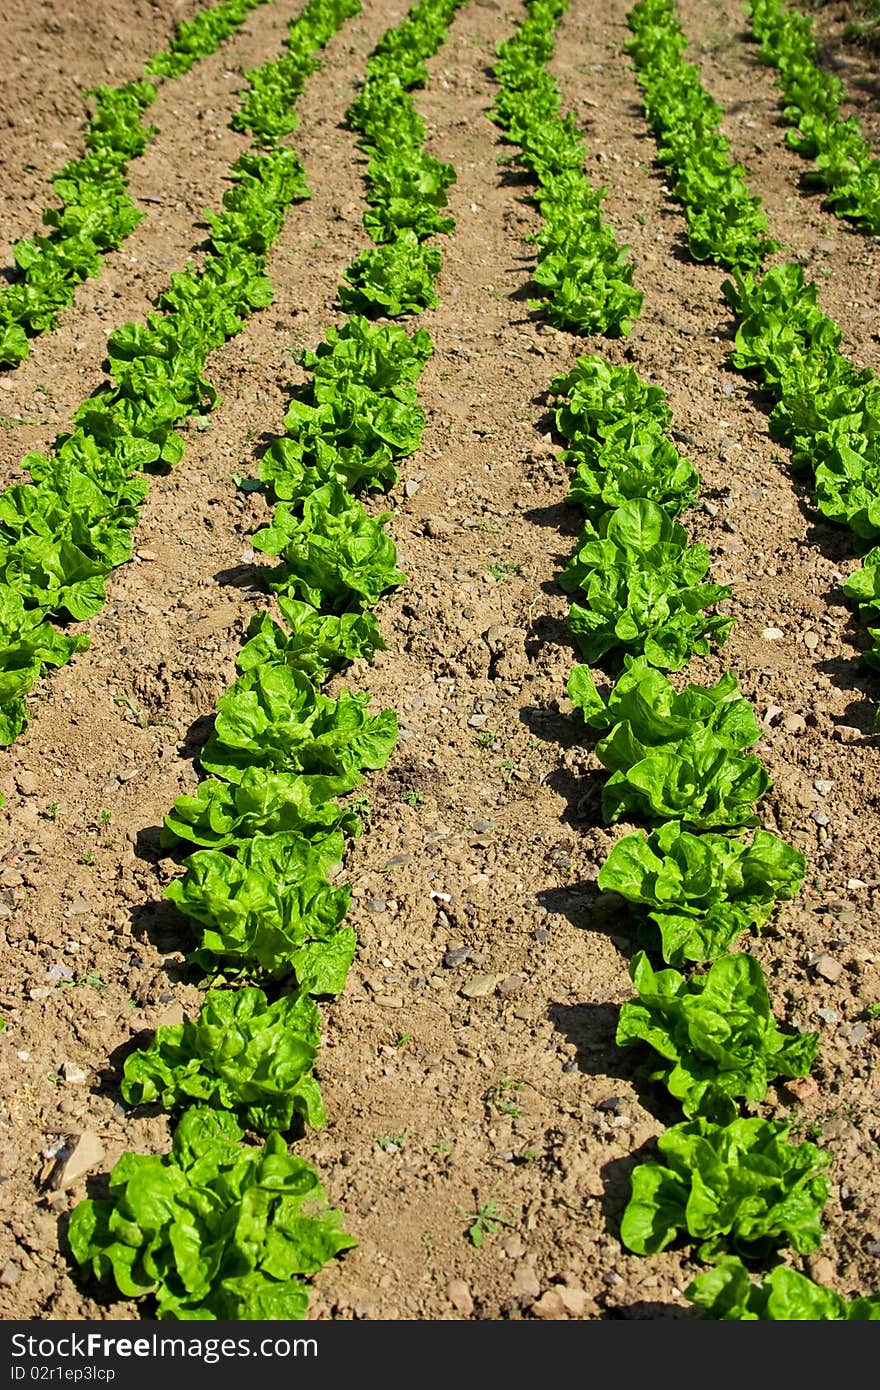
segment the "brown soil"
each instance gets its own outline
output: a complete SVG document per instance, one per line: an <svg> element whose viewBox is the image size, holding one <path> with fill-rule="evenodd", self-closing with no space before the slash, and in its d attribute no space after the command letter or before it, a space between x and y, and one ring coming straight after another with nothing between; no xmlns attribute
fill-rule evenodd
<svg viewBox="0 0 880 1390"><path fill-rule="evenodd" d="M779 1022L822 1030L817 1091L797 1106L787 1091L771 1092L762 1114L793 1114L802 1133L815 1126L833 1156L824 1248L799 1265L848 1296L880 1288L880 1181L876 1167L878 1026L864 1012L879 996L880 815L872 718L878 687L858 667L859 633L839 589L853 563L847 534L823 523L767 433L765 402L725 364L732 331L717 270L687 260L679 211L666 198L626 57L625 3L574 4L561 32L555 71L589 138L591 176L608 187L607 217L631 245L645 310L625 343L585 342L547 328L526 304L535 215L497 162L504 149L487 119L493 49L522 16L515 0L474 0L460 12L419 99L433 152L458 168L438 311L422 316L436 347L421 388L429 426L389 503L407 586L381 606L388 651L345 677L400 713L402 738L386 772L369 778L369 827L347 857L360 949L344 995L328 1006L320 1068L329 1128L301 1142L360 1244L316 1278L311 1317L391 1319L562 1317L660 1319L694 1316L682 1293L697 1267L680 1251L644 1260L625 1253L615 1235L633 1165L677 1113L613 1044L617 1005L630 995L628 921L594 891L597 871L613 840L598 816L599 768L566 702L565 679L574 660L555 577L570 551L578 520L562 503L567 478L544 419L546 385L583 350L599 350L663 384L704 484L703 501L686 522L714 554L714 578L733 584L737 626L721 658L693 663L689 677L714 679L729 664L765 722L759 749L775 779L762 816L809 855L806 889L749 948L762 960ZM160 900L175 863L157 854L156 829L175 795L197 781L196 752L251 613L265 604L248 538L266 515L262 497L237 495L230 475L251 472L261 439L281 430L295 347L315 345L339 316L333 300L344 267L363 243L361 163L342 117L371 46L402 9L372 0L328 47L325 66L304 93L297 136L314 197L292 211L269 267L277 300L209 362L224 399L172 477L156 480L143 513L136 560L111 578L89 651L38 687L29 733L2 757L0 1066L5 1084L0 1313L2 1318L138 1318L135 1303L107 1300L64 1257L64 1217L87 1188L51 1189L58 1147L89 1128L102 1140L104 1172L124 1149L164 1151L167 1120L134 1116L118 1102L120 1057L176 1008L197 1009L181 922ZM193 221L221 195L223 170L242 145L226 127L240 68L272 56L294 5L278 3L253 12L239 37L161 94L153 116L162 133L131 174L149 216L18 371L0 379L2 477L15 480L23 453L46 445L101 377L102 344L113 325L136 316L202 237ZM189 5L134 4L94 7L46 2L9 15L2 91L11 123L0 171L7 238L34 230L47 192L44 176L78 149L83 85L133 76ZM684 0L681 19L697 44L707 85L727 107L726 128L789 253L803 260L858 361L876 363L878 245L850 232L797 187L803 163L786 149L770 81L742 40L740 11ZM466 1234L475 1212L493 1199L505 1222L476 1249ZM832 984L809 964L823 950L843 967ZM847 51L847 74L867 74L862 55ZM484 996L467 994L479 976L491 976Z"/></svg>

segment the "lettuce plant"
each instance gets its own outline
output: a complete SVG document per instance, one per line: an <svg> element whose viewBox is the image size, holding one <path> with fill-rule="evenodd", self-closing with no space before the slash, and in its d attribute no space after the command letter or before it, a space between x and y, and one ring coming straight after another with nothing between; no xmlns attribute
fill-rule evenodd
<svg viewBox="0 0 880 1390"><path fill-rule="evenodd" d="M608 653L642 652L649 664L671 671L680 670L692 655L708 653L710 637L722 644L733 626L733 619L704 613L705 609L730 596L727 586L701 583L709 567L709 553L703 545L686 545L686 533L654 503L646 499L634 499L603 515L598 526L586 525L576 554L561 574L559 583L568 592L580 592L585 601L571 605L569 624L585 660L592 664Z"/></svg>
<svg viewBox="0 0 880 1390"><path fill-rule="evenodd" d="M340 1213L330 1207L313 1167L290 1153L280 1135L272 1132L261 1146L244 1146L242 1133L230 1113L195 1105L184 1113L174 1133L171 1152L167 1156L124 1153L109 1174L109 1198L80 1201L71 1214L68 1237L73 1257L102 1283L112 1283L127 1298L154 1297L158 1319L189 1320L302 1320L308 1308L307 1277L356 1242L342 1230Z"/></svg>
<svg viewBox="0 0 880 1390"><path fill-rule="evenodd" d="M245 769L238 784L209 778L201 782L195 795L179 796L164 821L162 844L167 847L185 841L208 848L229 849L254 836L293 832L305 839L314 839L336 829L349 836L360 833L361 821L336 799L361 785L363 779L356 773L334 776L276 772L257 766Z"/></svg>
<svg viewBox="0 0 880 1390"><path fill-rule="evenodd" d="M685 1291L688 1300L705 1310L703 1316L715 1320L778 1320L782 1321L859 1320L880 1320L880 1296L858 1297L849 1301L833 1290L819 1285L796 1270L784 1265L776 1265L763 1279L755 1280L737 1256L723 1256L713 1267L697 1275Z"/></svg>
<svg viewBox="0 0 880 1390"><path fill-rule="evenodd" d="M830 1189L823 1172L831 1156L808 1141L795 1146L786 1143L791 1124L757 1118L739 1118L721 1126L701 1117L670 1127L656 1140L662 1161L641 1163L632 1172L632 1194L621 1223L621 1242L636 1254L654 1254L668 1247L681 1234L696 1243L696 1256L707 1261L729 1250L750 1258L765 1258L785 1243L801 1254L817 1249L821 1242L820 1214Z"/></svg>
<svg viewBox="0 0 880 1390"><path fill-rule="evenodd" d="M678 821L668 821L646 836L642 831L623 836L614 846L597 876L600 889L618 893L629 901L649 909L647 916L657 932L663 960L676 966L688 961L709 961L723 955L743 931L763 926L779 900L793 899L800 889L807 862L799 851L762 828L755 831L751 841L717 834L692 834Z"/></svg>
<svg viewBox="0 0 880 1390"><path fill-rule="evenodd" d="M397 729L396 715L390 709L372 717L365 711L370 696L342 690L335 701L317 691L306 675L279 662L246 671L218 701L214 732L199 756L204 770L233 783L241 782L246 770L255 767L286 773L322 773L333 776L383 767L395 744Z"/></svg>
<svg viewBox="0 0 880 1390"><path fill-rule="evenodd" d="M412 228L406 227L391 240L367 249L358 256L347 269L338 296L342 310L395 318L437 307L438 301L433 282L443 266L441 251L421 243Z"/></svg>
<svg viewBox="0 0 880 1390"><path fill-rule="evenodd" d="M218 989L209 992L196 1020L158 1028L150 1045L127 1056L121 1086L123 1099L133 1105L161 1104L169 1112L196 1101L235 1112L242 1123L262 1133L289 1130L296 1114L312 1127L322 1127L326 1118L318 1084L311 1072L320 1042L320 1018L312 997L299 991L283 995L271 1005L259 988L246 986L234 991Z"/></svg>
<svg viewBox="0 0 880 1390"><path fill-rule="evenodd" d="M747 954L721 955L704 975L683 976L673 969L654 971L644 953L638 952L629 969L639 998L622 1006L615 1040L620 1046L644 1042L658 1054L660 1060L650 1077L663 1082L691 1118L716 1089L733 1098L763 1101L769 1083L776 1077L806 1077L815 1058L819 1034L783 1034L775 1025L764 975L758 960Z"/></svg>
<svg viewBox="0 0 880 1390"><path fill-rule="evenodd" d="M237 658L238 669L244 672L270 662L280 662L303 671L316 684L321 684L332 672L357 659L370 660L375 652L386 647L374 615L368 612L350 612L339 614L319 614L310 604L281 595L277 601L286 625L283 629L266 613L255 614L248 627L248 638Z"/></svg>
<svg viewBox="0 0 880 1390"><path fill-rule="evenodd" d="M334 833L307 841L295 832L279 832L268 836L257 835L239 845L236 857L213 849L200 849L188 857L185 875L169 884L165 895L201 927L201 939L193 958L206 971L232 968L278 981L294 975L298 986L312 995L341 993L356 944L354 930L340 926L348 910L351 892L347 886L333 887L327 880L328 871L338 866L342 855L342 836Z"/></svg>
<svg viewBox="0 0 880 1390"><path fill-rule="evenodd" d="M392 513L386 512L373 516L335 480L309 493L302 505L302 514L299 518L282 502L276 507L271 525L255 533L251 541L255 550L282 557L283 564L267 576L271 588L300 598L313 607L338 613L375 605L384 592L405 582L406 576L395 568L396 547L384 528Z"/></svg>

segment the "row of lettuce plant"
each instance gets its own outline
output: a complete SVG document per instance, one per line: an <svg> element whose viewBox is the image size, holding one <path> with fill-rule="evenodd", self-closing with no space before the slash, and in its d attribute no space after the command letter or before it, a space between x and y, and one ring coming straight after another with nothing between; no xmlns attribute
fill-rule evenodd
<svg viewBox="0 0 880 1390"><path fill-rule="evenodd" d="M151 77L175 78L187 72L199 59L210 54L243 23L250 11L268 0L223 0L179 25L168 47L153 54L144 67L144 78L116 86L102 85L89 92L96 108L84 133L85 156L67 163L49 179L61 205L44 210L42 220L51 232L18 240L13 247L14 275L12 283L0 289L0 366L13 366L29 356L29 339L55 328L60 312L72 303L78 284L99 274L104 255L119 248L144 216L127 193L129 167L159 133L156 126L143 126L142 115L155 101L159 90Z"/></svg>
<svg viewBox="0 0 880 1390"><path fill-rule="evenodd" d="M763 63L776 69L783 96L783 116L790 128L785 137L790 147L815 164L808 180L826 190L825 205L872 236L880 233L880 161L873 154L856 117L842 118L840 108L847 95L841 78L819 66L811 18L778 0L749 0L751 30L760 44L760 57Z"/></svg>
<svg viewBox="0 0 880 1390"><path fill-rule="evenodd" d="M346 271L339 295L341 307L355 313L383 314L393 318L437 306L433 284L442 267L442 253L427 239L450 230L454 222L443 211L447 204L447 189L456 177L452 166L435 158L424 148L425 126L414 106L410 91L426 82L425 60L436 52L458 7L465 0L447 0L426 7L419 4L397 29L390 29L369 59L363 85L345 118L358 135L358 146L368 157L366 173L368 207L364 217L364 226L374 244L358 255Z"/></svg>
<svg viewBox="0 0 880 1390"><path fill-rule="evenodd" d="M674 8L663 0L642 0L629 17L635 37L629 45L644 90L647 114L659 137L659 162L671 164L679 178L674 191L685 206L690 228L692 213L698 211L704 199L717 195L718 185L732 192L739 204L747 196L741 167L730 162L727 143L717 130L719 112L700 84L698 71L680 57L687 43L676 20ZM872 1319L880 1317L880 1300L856 1298L850 1305L828 1290L818 1289L794 1271L778 1265L763 1282L753 1286L744 1265L734 1256L726 1256L711 1273L699 1277L691 1288L692 1296L706 1307L711 1316L735 1318ZM713 260L734 270L738 286L755 284L748 271L772 249L765 246L759 259L730 257L723 229L717 241L690 243L695 258ZM798 298L783 303L778 300L770 331L778 343L785 342ZM813 1192L814 1214L812 1229L791 1242L801 1251L816 1239L821 1178L815 1174L807 1181ZM799 267L783 266L765 275L760 285L774 284L777 276L804 289L802 275L798 282ZM655 905L663 912L663 884L659 878ZM642 1222L650 1213L650 1201L637 1215ZM816 314L815 292L806 296ZM757 331L767 330L769 318L765 316ZM808 1215L802 1203L797 1221ZM841 335L827 332L837 346ZM706 1253L710 1253L717 1238L712 1236ZM678 1172L679 1162L672 1162L669 1171Z"/></svg>
<svg viewBox="0 0 880 1390"><path fill-rule="evenodd" d="M692 234L695 223L705 215L711 218L732 199L741 207L758 203L748 195L741 166L731 163L728 140L717 129L721 111L702 85L698 68L681 57L687 43L671 0L640 0L628 17L634 35L627 47L633 57L649 120L658 138L658 161L674 171L673 191L684 207L692 256L732 269L735 279L722 287L738 323L731 364L756 376L778 401L770 417L771 436L789 447L796 472L813 472L816 505L823 516L852 530L856 552L864 561L843 586L868 625L869 645L863 657L872 667L880 667L880 393L880 383L871 368L858 368L840 349L842 330L819 308L817 285L806 281L802 267L792 262L776 265L757 278L755 273L775 244L759 237L752 248L732 246L724 224L707 236Z"/></svg>
<svg viewBox="0 0 880 1390"><path fill-rule="evenodd" d="M654 1054L647 1076L664 1084L686 1116L657 1139L660 1158L641 1163L633 1171L631 1196L621 1221L621 1241L636 1254L655 1254L684 1239L714 1268L695 1277L686 1294L713 1318L880 1319L880 1297L847 1301L780 1263L755 1285L749 1270L776 1260L786 1245L801 1255L819 1248L829 1154L808 1141L790 1144L791 1121L750 1114L774 1080L807 1076L817 1053L817 1033L792 1034L776 1027L763 970L754 955L730 950L744 932L764 926L777 903L797 895L806 869L802 853L760 826L755 807L771 786L766 767L749 749L761 735L755 714L729 670L712 686L675 686L667 676L727 637L733 621L705 611L731 592L705 580L710 558L703 545L691 545L676 517L694 502L699 478L666 435L671 419L664 393L627 367L613 367L597 357L581 357L572 372L551 382L556 427L574 471L568 500L584 508L587 518L575 555L559 578L564 589L575 594L569 626L586 664L573 668L568 691L588 726L602 734L594 750L609 776L602 793L603 819L647 825L618 840L599 872L597 885L634 905L640 948L630 967L638 998L620 1008L617 1044L645 1044ZM596 662L614 679L602 695L596 681Z"/></svg>
<svg viewBox="0 0 880 1390"><path fill-rule="evenodd" d="M531 0L526 18L510 39L499 45L493 74L500 87L490 117L517 148L515 162L527 172L536 186L532 197L543 223L534 240L539 250L533 277L543 296L529 306L541 308L551 323L574 332L626 335L640 312L643 296L633 285L627 245L620 245L601 215L605 189L594 189L584 173L586 150L571 113L560 115L561 95L547 65L553 53L556 31L569 6L569 0Z"/></svg>
<svg viewBox="0 0 880 1390"><path fill-rule="evenodd" d="M51 456L31 452L21 463L30 480L8 488L0 498L0 746L12 743L29 722L26 697L47 666L60 666L89 645L86 634L61 631L51 620L88 620L105 602L105 576L132 557L134 529L149 485L142 471L166 468L180 461L186 446L175 426L216 406L219 394L203 374L208 353L239 332L252 312L271 303L273 291L265 270L269 252L292 202L309 196L301 161L281 139L296 126L295 102L318 63L317 54L346 19L359 11L359 0L309 0L299 16L290 23L285 55L245 74L250 85L239 112L239 125L251 131L254 144L231 165L222 209L205 213L210 229L203 265L176 272L144 323L127 323L110 334L107 351L111 381L82 403L74 415L72 430L58 436Z"/></svg>
<svg viewBox="0 0 880 1390"><path fill-rule="evenodd" d="M191 958L213 981L197 1020L158 1028L149 1046L128 1056L120 1088L131 1105L158 1104L179 1117L168 1156L122 1155L109 1176L110 1198L81 1202L71 1215L69 1239L75 1259L128 1296L154 1295L160 1318L300 1319L308 1312L308 1277L355 1241L343 1231L312 1166L289 1152L285 1134L294 1126L322 1126L327 1118L313 1069L321 1037L317 998L340 993L356 948L356 932L344 924L351 890L339 882L345 845L362 827L347 797L363 783L363 771L383 768L397 740L394 711L368 712L369 695L342 690L332 699L320 687L357 657L369 661L384 644L372 610L385 592L405 582L386 526L391 513L370 514L356 494L389 488L397 479L396 462L418 449L426 417L416 401L418 379L433 351L429 335L355 314L300 359L311 378L289 405L285 428L261 459L260 479L275 495L272 522L253 536L253 548L281 562L265 572L283 623L264 612L253 619L238 659L239 677L218 703L213 733L199 755L205 778L194 796L179 797L165 821L164 844L186 849L186 868L166 892L201 935ZM408 61L412 44L424 57L438 49L456 7L445 0L422 0L399 27L384 36L376 52L400 51L399 61L387 65L385 82L399 91L427 78ZM267 1136L261 1146L244 1142L246 1129ZM429 187L422 207L426 224L435 205Z"/></svg>
<svg viewBox="0 0 880 1390"><path fill-rule="evenodd" d="M685 1234L716 1267L694 1281L687 1293L716 1317L880 1316L880 1302L852 1305L782 1265L756 1286L738 1256L767 1256L788 1239L797 1251L814 1250L822 1237L818 1217L829 1190L821 1171L831 1159L812 1144L789 1145L790 1124L738 1113L738 1102L761 1102L772 1079L807 1075L817 1050L817 1034L789 1035L776 1027L761 965L751 954L728 952L742 932L765 923L777 901L797 894L806 864L800 852L759 827L754 808L771 783L761 760L746 751L760 736L754 712L729 671L712 688L690 684L679 691L666 676L726 639L733 620L706 612L731 591L705 581L710 559L704 546L690 544L676 517L696 499L698 475L666 436L671 417L664 395L627 367L614 367L597 357L579 357L574 371L551 382L557 433L567 446L564 458L574 469L568 500L584 509L587 518L575 556L559 578L564 590L576 593L569 625L585 662L572 672L568 691L589 726L602 732L595 752L610 774L601 802L605 821L635 820L651 827L622 837L599 872L599 886L633 903L643 943L630 971L639 997L621 1009L616 1041L651 1045L658 1058L651 1077L664 1082L687 1116L657 1141L663 1161L637 1166L620 1238L634 1253L657 1253ZM589 668L600 661L617 679L603 697ZM541 115L527 125L528 137L540 139ZM689 977L673 967L709 965ZM543 0L531 0L524 29ZM671 968L654 969L652 953Z"/></svg>

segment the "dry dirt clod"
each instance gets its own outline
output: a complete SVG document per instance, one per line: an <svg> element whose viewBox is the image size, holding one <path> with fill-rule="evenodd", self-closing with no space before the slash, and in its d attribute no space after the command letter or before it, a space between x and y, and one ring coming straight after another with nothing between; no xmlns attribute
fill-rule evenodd
<svg viewBox="0 0 880 1390"><path fill-rule="evenodd" d="M565 1302L559 1289L554 1286L541 1295L531 1306L531 1312L533 1316L543 1320L557 1320L566 1318L568 1314Z"/></svg>
<svg viewBox="0 0 880 1390"><path fill-rule="evenodd" d="M153 1024L154 1029L169 1026L176 1026L183 1023L185 1016L182 1004L178 1000L166 1005L156 1017Z"/></svg>
<svg viewBox="0 0 880 1390"><path fill-rule="evenodd" d="M818 1083L812 1078L796 1078L787 1080L784 1084L784 1090L800 1103L819 1093Z"/></svg>
<svg viewBox="0 0 880 1390"><path fill-rule="evenodd" d="M533 1300L537 1298L540 1292L540 1285L534 1270L530 1265L524 1263L518 1266L513 1276L513 1287L517 1296L523 1300Z"/></svg>
<svg viewBox="0 0 880 1390"><path fill-rule="evenodd" d="M464 1317L472 1317L474 1310L474 1305L470 1290L466 1282L459 1279L452 1279L447 1286L447 1295L454 1308Z"/></svg>

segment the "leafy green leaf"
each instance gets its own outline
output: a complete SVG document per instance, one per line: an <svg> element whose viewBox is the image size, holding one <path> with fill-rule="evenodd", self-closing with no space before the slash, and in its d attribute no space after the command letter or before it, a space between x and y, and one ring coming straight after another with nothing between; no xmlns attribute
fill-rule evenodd
<svg viewBox="0 0 880 1390"><path fill-rule="evenodd" d="M272 663L244 673L218 702L215 730L199 757L205 771L239 784L248 768L259 767L278 772L341 775L384 766L396 740L397 720L392 710L371 717L366 711L369 695L341 691L336 701L318 693L307 676L281 663Z"/></svg>
<svg viewBox="0 0 880 1390"><path fill-rule="evenodd" d="M743 931L764 925L778 899L789 900L799 892L806 866L803 854L763 829L756 830L751 842L715 834L692 835L677 821L669 821L646 837L642 831L621 837L600 869L598 884L603 891L615 891L630 901L650 908L649 917L658 931L663 959L672 964L711 960L723 954Z"/></svg>
<svg viewBox="0 0 880 1390"><path fill-rule="evenodd" d="M799 1272L784 1265L777 1265L761 1280L755 1281L737 1256L723 1256L712 1268L697 1275L685 1291L686 1297L705 1310L703 1317L719 1320L880 1320L880 1296L861 1297L848 1301L833 1290L820 1286Z"/></svg>
<svg viewBox="0 0 880 1390"><path fill-rule="evenodd" d="M339 927L349 907L349 887L332 887L325 876L341 859L342 837L333 833L308 841L295 832L280 832L266 836L258 835L239 844L237 858L213 849L198 850L188 857L185 876L170 883L165 895L202 927L201 943L194 957L203 968L214 971L228 964L276 980L295 974L298 986L309 993L339 993L356 947L354 931Z"/></svg>

